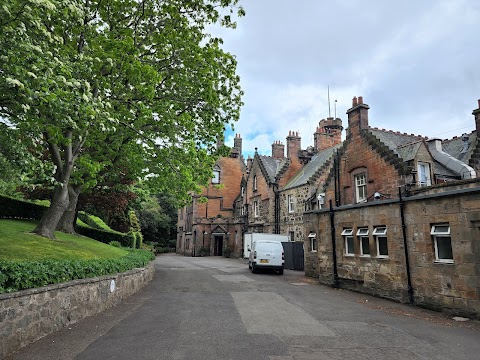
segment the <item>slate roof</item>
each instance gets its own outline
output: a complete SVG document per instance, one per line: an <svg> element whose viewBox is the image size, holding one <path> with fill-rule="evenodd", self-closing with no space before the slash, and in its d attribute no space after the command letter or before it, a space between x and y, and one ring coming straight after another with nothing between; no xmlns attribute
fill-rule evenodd
<svg viewBox="0 0 480 360"><path fill-rule="evenodd" d="M442 143L443 151L449 154L459 160L467 164L472 156L474 150L478 139L477 138L475 131L471 132L473 133L468 134L468 147L466 152L462 153L464 146L463 142L462 137L456 137L452 139L448 140L444 140Z"/></svg>
<svg viewBox="0 0 480 360"><path fill-rule="evenodd" d="M288 163L288 158L280 159L276 159L272 157L263 155L258 155L259 160L261 167L266 171L266 177L267 181L271 183L275 182L275 178L279 173L282 168Z"/></svg>
<svg viewBox="0 0 480 360"><path fill-rule="evenodd" d="M338 149L343 145L339 144L328 149L322 151L313 156L310 162L303 167L285 186L282 190L286 190L307 184L309 180L313 177L320 168L326 164L328 160L332 158L334 154L336 149Z"/></svg>
<svg viewBox="0 0 480 360"><path fill-rule="evenodd" d="M373 128L369 128L370 132L395 153L405 161L411 160L419 146L419 144L424 138L416 135L390 131L381 129ZM407 145L413 143L418 143L418 147L412 146L406 147Z"/></svg>

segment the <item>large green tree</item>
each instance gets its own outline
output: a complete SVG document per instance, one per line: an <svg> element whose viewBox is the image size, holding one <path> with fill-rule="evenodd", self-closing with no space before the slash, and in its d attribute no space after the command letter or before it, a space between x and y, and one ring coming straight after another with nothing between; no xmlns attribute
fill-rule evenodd
<svg viewBox="0 0 480 360"><path fill-rule="evenodd" d="M148 175L148 182L158 191L174 191L179 198L209 179L211 166L218 155L214 141L223 131L225 124L238 120L241 103L241 95L234 57L221 49L221 40L210 36L205 29L208 24L219 23L228 27L236 26L229 16L235 11L242 16L243 10L237 7L237 0L122 0L6 0L0 9L0 116L8 118L24 135L24 139L43 144L43 151L54 166L52 204L34 232L50 238L66 210L82 188L105 169L102 149L122 143L126 162L131 167L130 171L140 178Z"/></svg>

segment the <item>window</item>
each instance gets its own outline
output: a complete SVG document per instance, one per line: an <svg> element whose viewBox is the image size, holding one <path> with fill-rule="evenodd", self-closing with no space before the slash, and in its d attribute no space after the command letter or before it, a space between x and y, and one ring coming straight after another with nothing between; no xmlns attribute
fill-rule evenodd
<svg viewBox="0 0 480 360"><path fill-rule="evenodd" d="M245 214L245 205L241 205L241 216L244 216Z"/></svg>
<svg viewBox="0 0 480 360"><path fill-rule="evenodd" d="M431 184L430 171L430 166L428 163L418 162L418 180L419 186L423 187L432 185Z"/></svg>
<svg viewBox="0 0 480 360"><path fill-rule="evenodd" d="M321 193L317 195L317 203L318 209L322 209L323 206L325 202L325 193Z"/></svg>
<svg viewBox="0 0 480 360"><path fill-rule="evenodd" d="M360 250L360 255L365 257L370 256L370 252L369 239L368 235L369 231L368 228L359 228L357 231L357 236L359 240Z"/></svg>
<svg viewBox="0 0 480 360"><path fill-rule="evenodd" d="M349 256L353 256L354 254L354 244L353 233L353 229L344 229L341 235L344 236L345 240L345 255Z"/></svg>
<svg viewBox="0 0 480 360"><path fill-rule="evenodd" d="M288 195L288 211L289 213L293 213L294 211L294 200L293 195Z"/></svg>
<svg viewBox="0 0 480 360"><path fill-rule="evenodd" d="M308 237L310 241L310 246L311 252L317 252L317 245L316 234L314 233L310 233L308 236Z"/></svg>
<svg viewBox="0 0 480 360"><path fill-rule="evenodd" d="M289 233L290 241L295 241L295 233L294 231L290 231Z"/></svg>
<svg viewBox="0 0 480 360"><path fill-rule="evenodd" d="M253 190L256 191L257 189L257 176L255 175L253 179Z"/></svg>
<svg viewBox="0 0 480 360"><path fill-rule="evenodd" d="M354 176L355 184L356 198L356 202L358 203L367 201L366 177L365 173L363 173Z"/></svg>
<svg viewBox="0 0 480 360"><path fill-rule="evenodd" d="M254 201L254 205L253 203L254 209L254 217L258 217L259 216L259 212L258 201Z"/></svg>
<svg viewBox="0 0 480 360"><path fill-rule="evenodd" d="M388 258L388 252L387 239L386 235L387 231L386 227L375 227L373 232L372 235L375 236L376 241L377 255L378 258Z"/></svg>
<svg viewBox="0 0 480 360"><path fill-rule="evenodd" d="M213 175L212 182L214 184L219 184L220 182L220 171L218 170L214 170L213 173L214 177Z"/></svg>
<svg viewBox="0 0 480 360"><path fill-rule="evenodd" d="M243 198L244 194L244 190L245 190L243 185L242 187L241 185L241 195Z"/></svg>
<svg viewBox="0 0 480 360"><path fill-rule="evenodd" d="M431 234L434 240L435 254L435 261L445 263L454 263L451 241L450 230L450 226L447 224L441 224L439 225L433 225L431 229Z"/></svg>

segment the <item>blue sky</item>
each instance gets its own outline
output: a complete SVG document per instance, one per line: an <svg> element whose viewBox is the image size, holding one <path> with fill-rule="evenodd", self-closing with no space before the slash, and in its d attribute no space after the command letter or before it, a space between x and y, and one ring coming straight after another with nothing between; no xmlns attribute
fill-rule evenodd
<svg viewBox="0 0 480 360"><path fill-rule="evenodd" d="M330 85L331 115L334 116L334 100L337 99L337 114L347 127L346 110L350 107L354 96L363 96L364 102L370 105L369 126L433 137L448 138L474 130L475 124L471 113L480 97L480 49L478 45L480 9L480 1L464 0L381 1L377 0L239 0L248 14L238 20L238 29L218 31L224 41L224 48L236 56L242 88L245 92L240 120L236 123L234 132L226 131L226 144L232 146L235 133L242 134L244 156L253 154L255 146L261 154L271 155L271 145L276 139L284 142L289 130L299 131L303 149L312 144L312 134L319 121L328 116L327 87Z"/></svg>

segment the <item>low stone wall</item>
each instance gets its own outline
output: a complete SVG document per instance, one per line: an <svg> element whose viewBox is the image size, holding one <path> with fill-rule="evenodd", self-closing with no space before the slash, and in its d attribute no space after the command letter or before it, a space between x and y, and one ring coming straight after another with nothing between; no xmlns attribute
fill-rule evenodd
<svg viewBox="0 0 480 360"><path fill-rule="evenodd" d="M124 273L79 280L6 294L0 294L0 359L17 350L61 328L74 323L84 318L98 313L117 304L124 299L138 291L153 279L154 271L153 262L144 268L134 269Z"/></svg>

